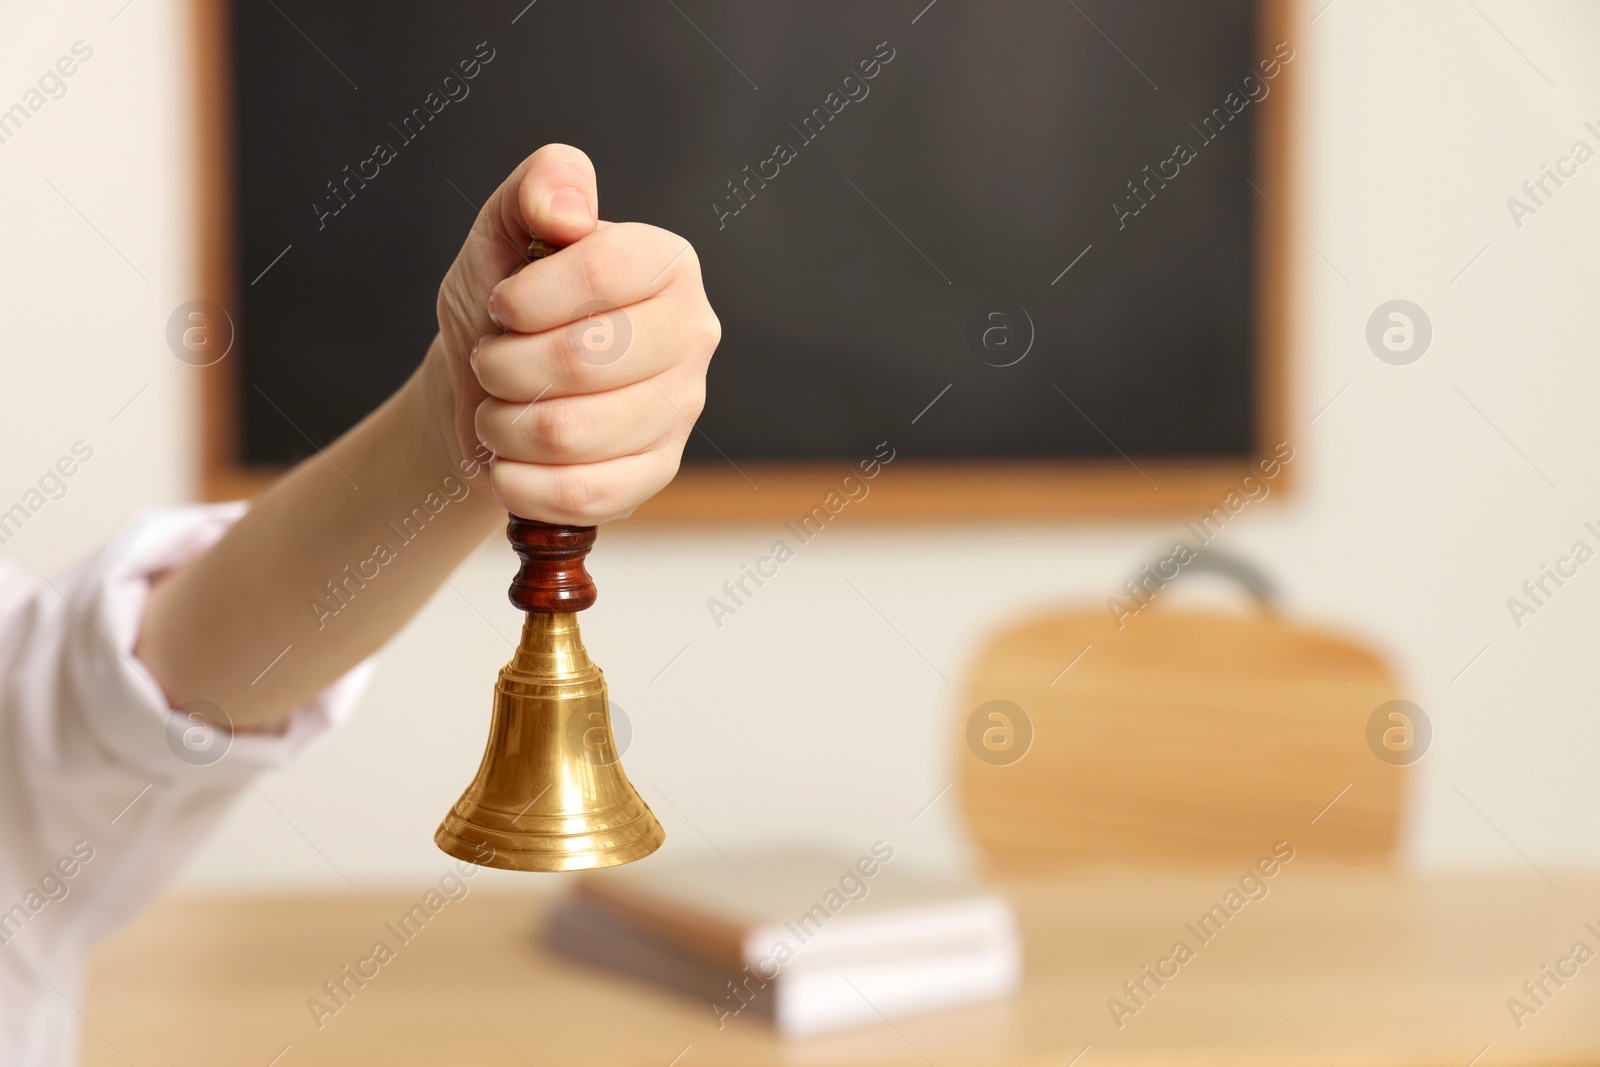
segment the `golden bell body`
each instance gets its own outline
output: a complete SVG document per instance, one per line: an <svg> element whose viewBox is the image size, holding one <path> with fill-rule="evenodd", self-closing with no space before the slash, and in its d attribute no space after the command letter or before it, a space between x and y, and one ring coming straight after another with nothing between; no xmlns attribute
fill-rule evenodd
<svg viewBox="0 0 1600 1067"><path fill-rule="evenodd" d="M622 770L611 726L605 679L583 647L575 613L528 613L518 649L497 680L489 743L476 777L437 830L434 840L445 853L474 864L520 871L553 872L601 868L629 862L653 853L665 839L663 828Z"/></svg>

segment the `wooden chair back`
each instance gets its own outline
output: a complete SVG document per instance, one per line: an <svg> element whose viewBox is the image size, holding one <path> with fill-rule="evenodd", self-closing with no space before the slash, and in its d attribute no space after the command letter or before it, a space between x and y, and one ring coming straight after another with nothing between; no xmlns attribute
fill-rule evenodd
<svg viewBox="0 0 1600 1067"><path fill-rule="evenodd" d="M1403 695L1382 655L1349 637L1287 619L1265 604L1253 615L1170 609L1154 603L1119 625L1108 608L1045 613L1007 627L984 646L965 685L957 752L959 800L976 844L993 866L1014 868L1096 861L1163 864L1253 861L1282 839L1331 859L1366 861L1392 858L1399 837L1408 764L1426 748L1426 727L1401 704L1379 709Z"/></svg>

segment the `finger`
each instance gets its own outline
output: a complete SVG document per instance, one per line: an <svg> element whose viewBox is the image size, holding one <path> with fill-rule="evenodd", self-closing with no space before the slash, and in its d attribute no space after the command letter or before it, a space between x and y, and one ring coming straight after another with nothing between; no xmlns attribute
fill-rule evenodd
<svg viewBox="0 0 1600 1067"><path fill-rule="evenodd" d="M495 398L517 402L601 392L652 378L683 358L694 358L713 347L717 326L708 308L697 314L672 301L649 300L628 307L595 312L567 325L535 334L507 333L482 338L471 361L482 389Z"/></svg>
<svg viewBox="0 0 1600 1067"><path fill-rule="evenodd" d="M604 226L581 241L535 263L498 283L488 297L489 318L501 329L523 333L537 333L562 325L594 309L626 307L675 285L699 279L699 263L685 238L642 223L622 223Z"/></svg>
<svg viewBox="0 0 1600 1067"><path fill-rule="evenodd" d="M593 162L581 150L565 144L550 144L541 148L528 158L517 188L516 203L517 217L514 222L524 227L525 232L560 247L575 243L596 230L598 215L597 183Z"/></svg>
<svg viewBox="0 0 1600 1067"><path fill-rule="evenodd" d="M490 398L478 405L474 430L499 458L541 464L582 464L647 451L674 435L683 436L703 405L703 385L698 377L677 386L652 380L601 393L585 394L518 404Z"/></svg>
<svg viewBox="0 0 1600 1067"><path fill-rule="evenodd" d="M576 525L597 525L624 517L669 483L677 470L680 450L674 444L660 449L589 464L556 466L497 461L492 468L492 485L496 495L510 513L523 517L552 523Z"/></svg>
<svg viewBox="0 0 1600 1067"><path fill-rule="evenodd" d="M448 284L440 289L440 326L460 329L465 336L447 338L465 349L473 337L499 331L486 312L487 298L495 285L527 264L527 250L532 233L554 243L568 243L582 238L596 227L592 220L587 226L579 225L569 197L557 194L576 192L587 198L591 214L599 210L593 165L585 154L569 145L545 145L522 161L483 204L451 271L460 284ZM445 304L449 302L451 314L445 314Z"/></svg>

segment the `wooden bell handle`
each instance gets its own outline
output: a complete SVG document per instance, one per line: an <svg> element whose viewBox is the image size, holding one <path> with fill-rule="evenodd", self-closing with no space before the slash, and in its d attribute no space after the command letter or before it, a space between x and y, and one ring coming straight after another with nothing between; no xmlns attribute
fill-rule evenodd
<svg viewBox="0 0 1600 1067"><path fill-rule="evenodd" d="M550 614L585 610L594 604L597 596L596 587L583 562L596 538L596 527L552 524L510 515L506 534L522 563L509 589L510 601L525 612ZM527 250L531 261L550 255L557 249L535 237Z"/></svg>
<svg viewBox="0 0 1600 1067"><path fill-rule="evenodd" d="M597 592L595 584L585 568L584 561L596 538L596 527L551 524L510 515L506 534L522 563L508 591L511 602L525 612L551 614L585 610L595 603Z"/></svg>

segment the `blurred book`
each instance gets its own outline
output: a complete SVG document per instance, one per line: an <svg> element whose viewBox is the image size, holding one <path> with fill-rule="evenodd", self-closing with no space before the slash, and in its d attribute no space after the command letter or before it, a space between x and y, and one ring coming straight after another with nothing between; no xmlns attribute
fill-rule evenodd
<svg viewBox="0 0 1600 1067"><path fill-rule="evenodd" d="M664 859L588 875L553 913L545 936L553 949L698 997L723 1024L743 1015L766 1019L787 1037L816 1034L1008 995L1020 981L1020 946L1011 905L1002 896L960 876L927 873L895 864L893 849L882 841L860 856L812 848Z"/></svg>

